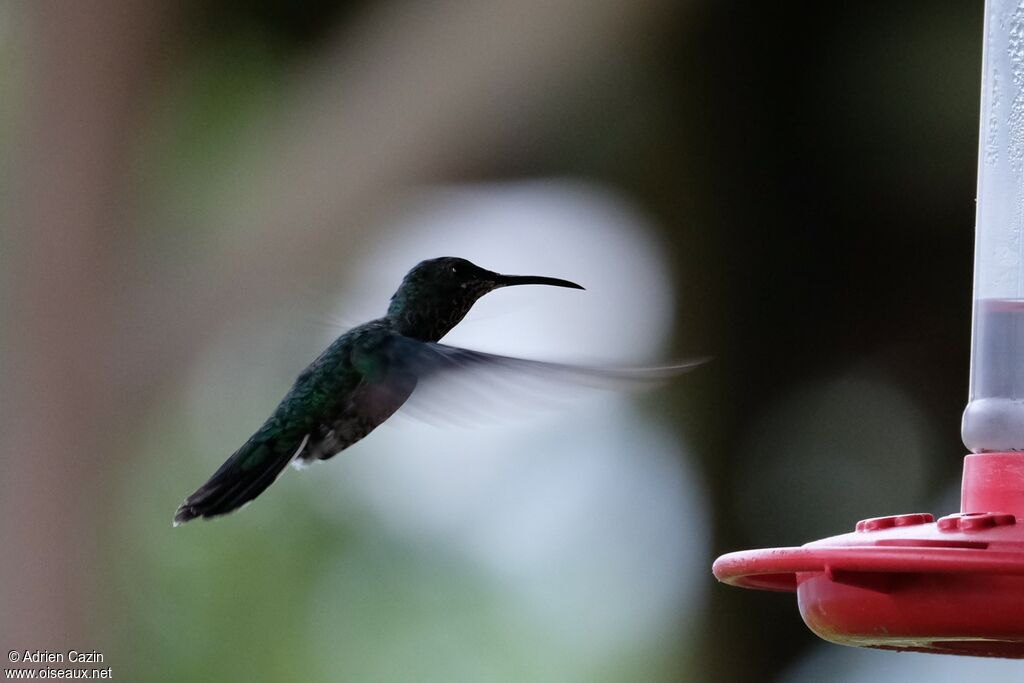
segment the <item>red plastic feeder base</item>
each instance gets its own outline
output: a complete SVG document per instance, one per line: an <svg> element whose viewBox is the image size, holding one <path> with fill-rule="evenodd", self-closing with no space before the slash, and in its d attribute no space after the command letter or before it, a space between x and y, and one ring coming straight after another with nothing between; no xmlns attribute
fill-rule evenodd
<svg viewBox="0 0 1024 683"><path fill-rule="evenodd" d="M961 512L935 521L929 513L918 513L875 518L858 522L856 531L795 547L752 550L725 554L714 562L713 573L722 582L746 588L796 592L801 615L808 627L824 640L846 645L937 653L1014 658L1024 658L1024 453L986 453L965 457Z"/></svg>

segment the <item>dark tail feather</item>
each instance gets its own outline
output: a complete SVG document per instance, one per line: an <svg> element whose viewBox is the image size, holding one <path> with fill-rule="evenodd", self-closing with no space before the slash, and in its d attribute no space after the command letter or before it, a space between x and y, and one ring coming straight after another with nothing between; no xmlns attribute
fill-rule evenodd
<svg viewBox="0 0 1024 683"><path fill-rule="evenodd" d="M251 439L226 461L209 480L185 500L175 513L173 525L177 526L198 517L211 518L229 513L255 498L274 482L295 455L303 449L306 442L305 438L294 448L284 448L272 441L258 441Z"/></svg>

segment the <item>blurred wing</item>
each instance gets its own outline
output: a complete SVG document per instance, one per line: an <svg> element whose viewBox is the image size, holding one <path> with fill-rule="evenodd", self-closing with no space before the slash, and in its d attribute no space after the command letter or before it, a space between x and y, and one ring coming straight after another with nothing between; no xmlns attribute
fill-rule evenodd
<svg viewBox="0 0 1024 683"><path fill-rule="evenodd" d="M575 365L529 360L476 351L402 337L395 340L394 358L400 358L397 369L403 376L416 376L417 386L403 408L402 413L427 421L471 424L485 418L503 417L550 408L571 399L586 389L633 390L656 386L664 380L684 373L703 363L708 359L693 360L660 367L628 368Z"/></svg>

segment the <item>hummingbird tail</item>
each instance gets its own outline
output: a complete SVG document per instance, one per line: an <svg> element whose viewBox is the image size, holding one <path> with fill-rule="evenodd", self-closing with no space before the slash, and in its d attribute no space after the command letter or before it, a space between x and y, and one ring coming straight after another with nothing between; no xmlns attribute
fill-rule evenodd
<svg viewBox="0 0 1024 683"><path fill-rule="evenodd" d="M237 451L212 475L210 479L186 499L178 508L174 517L174 525L178 526L198 517L211 518L229 513L254 499L275 481L295 455L302 452L308 440L308 435L294 448L284 448L273 440L266 441L251 439Z"/></svg>

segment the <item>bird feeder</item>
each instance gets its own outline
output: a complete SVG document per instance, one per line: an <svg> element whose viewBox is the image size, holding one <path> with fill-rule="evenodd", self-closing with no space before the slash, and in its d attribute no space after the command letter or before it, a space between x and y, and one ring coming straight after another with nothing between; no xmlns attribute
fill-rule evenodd
<svg viewBox="0 0 1024 683"><path fill-rule="evenodd" d="M984 44L975 261L975 289L970 398L963 417L962 437L970 452L964 463L960 512L935 519L930 513L899 514L857 521L854 531L794 547L763 549L730 553L717 558L712 571L720 581L739 587L796 593L801 617L814 633L834 643L874 648L1024 659L1024 6L1016 0L986 0L984 23Z"/></svg>

